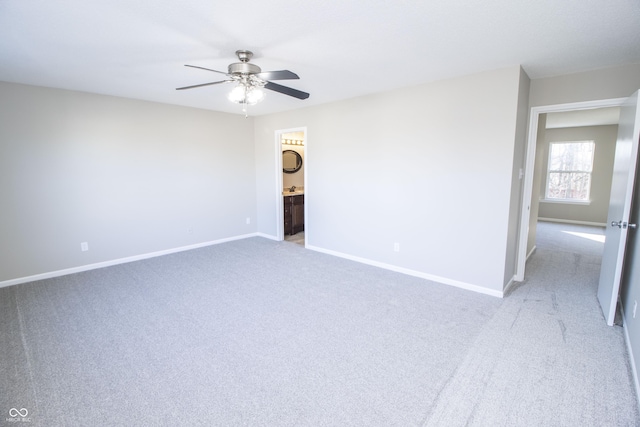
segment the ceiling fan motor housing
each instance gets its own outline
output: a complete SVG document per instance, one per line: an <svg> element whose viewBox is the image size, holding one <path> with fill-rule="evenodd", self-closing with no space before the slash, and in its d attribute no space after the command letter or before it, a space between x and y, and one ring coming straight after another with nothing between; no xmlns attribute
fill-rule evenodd
<svg viewBox="0 0 640 427"><path fill-rule="evenodd" d="M251 64L249 62L253 55L253 52L246 50L237 50L236 54L238 58L241 62L237 63L233 63L228 66L228 73L238 75L236 74L249 75L254 74L258 74L262 71L257 65Z"/></svg>
<svg viewBox="0 0 640 427"><path fill-rule="evenodd" d="M228 66L228 74L259 74L262 70L256 65L245 62L241 62L239 63L233 63Z"/></svg>

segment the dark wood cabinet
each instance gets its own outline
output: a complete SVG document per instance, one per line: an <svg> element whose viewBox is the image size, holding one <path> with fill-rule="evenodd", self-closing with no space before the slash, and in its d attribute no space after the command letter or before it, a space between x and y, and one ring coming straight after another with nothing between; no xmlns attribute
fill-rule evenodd
<svg viewBox="0 0 640 427"><path fill-rule="evenodd" d="M301 195L283 196L284 204L284 235L293 235L301 231L304 231L304 194L299 194Z"/></svg>

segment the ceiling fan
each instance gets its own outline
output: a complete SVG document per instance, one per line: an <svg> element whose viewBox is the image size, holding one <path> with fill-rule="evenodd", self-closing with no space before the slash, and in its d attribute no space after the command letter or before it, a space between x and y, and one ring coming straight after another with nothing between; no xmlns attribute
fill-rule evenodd
<svg viewBox="0 0 640 427"><path fill-rule="evenodd" d="M224 72L193 65L184 65L188 67L201 69L225 75L229 78L224 80L176 88L176 90L182 90L226 83L235 83L236 85L229 95L229 99L233 102L246 105L254 105L265 97L262 88L277 92L300 99L307 99L310 94L305 92L275 83L269 80L284 80L299 79L298 75L288 70L270 71L263 72L260 67L249 62L253 55L252 51L244 50L237 50L236 54L240 62L228 65L228 72Z"/></svg>

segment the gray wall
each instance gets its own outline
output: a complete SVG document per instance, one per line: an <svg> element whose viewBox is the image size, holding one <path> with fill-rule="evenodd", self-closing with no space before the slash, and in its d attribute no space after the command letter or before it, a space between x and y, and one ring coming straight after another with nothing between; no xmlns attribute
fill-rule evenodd
<svg viewBox="0 0 640 427"><path fill-rule="evenodd" d="M640 63L620 67L608 68L560 76L532 80L530 94L530 107L552 105L627 97L640 88Z"/></svg>
<svg viewBox="0 0 640 427"><path fill-rule="evenodd" d="M608 211L617 133L617 124L607 126L599 126L553 129L547 129L543 138L538 140L537 149L540 153L541 167L540 171L541 175L540 180L542 184L538 193L541 200L539 207L539 217L555 220L572 221L606 225ZM549 142L576 141L593 140L596 146L595 148L590 199L591 203L587 205L547 202L543 201L545 195L549 145Z"/></svg>
<svg viewBox="0 0 640 427"><path fill-rule="evenodd" d="M307 126L307 142L305 202L307 209L305 228L307 244L315 249L387 266L496 295L501 294L505 285L506 257L508 242L518 237L510 235L509 224L514 213L512 186L521 184L518 178L514 185L514 159L522 156L516 152L516 138L522 138L523 122L518 120L518 109L523 77L519 67L504 69L274 115L257 117L255 121L255 141L257 165L259 232L275 237L277 220L275 216L277 198L274 136L277 130ZM393 252L394 242L400 243L400 252Z"/></svg>
<svg viewBox="0 0 640 427"><path fill-rule="evenodd" d="M624 323L626 335L635 368L635 373L636 391L640 394L640 379L638 377L638 372L640 369L640 307L636 307L636 315L634 319L634 306L640 303L640 237L637 233L630 239L625 260L623 285L621 289L621 295L622 307L624 315ZM639 224L640 219L640 197L635 197L630 219L631 223ZM640 181L640 168L636 174L636 196L638 193L638 184ZM640 395L638 397L640 403Z"/></svg>
<svg viewBox="0 0 640 427"><path fill-rule="evenodd" d="M255 170L252 121L241 116L106 96L4 83L0 83L0 262L0 283L15 279L233 237L256 232L255 220L247 226L246 218L256 218ZM89 251L81 253L80 242L89 242Z"/></svg>

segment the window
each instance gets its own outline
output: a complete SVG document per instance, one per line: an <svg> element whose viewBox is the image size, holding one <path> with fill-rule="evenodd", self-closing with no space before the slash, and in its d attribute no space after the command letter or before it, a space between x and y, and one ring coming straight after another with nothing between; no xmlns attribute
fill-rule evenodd
<svg viewBox="0 0 640 427"><path fill-rule="evenodd" d="M575 142L551 142L549 146L549 153L545 199L553 201L589 202L595 143L591 141L577 141Z"/></svg>

